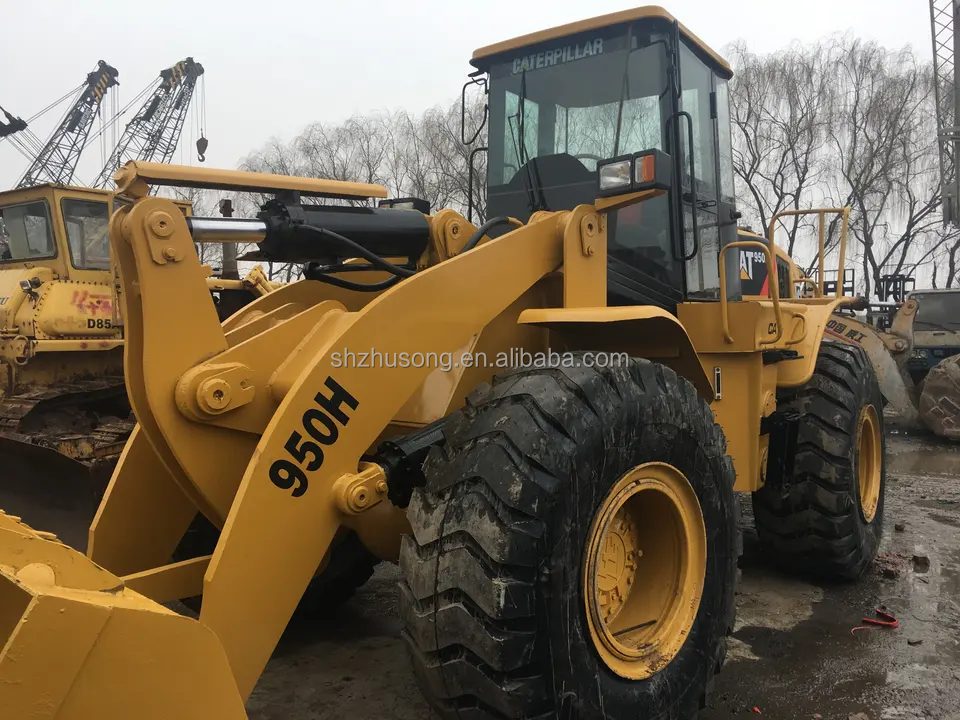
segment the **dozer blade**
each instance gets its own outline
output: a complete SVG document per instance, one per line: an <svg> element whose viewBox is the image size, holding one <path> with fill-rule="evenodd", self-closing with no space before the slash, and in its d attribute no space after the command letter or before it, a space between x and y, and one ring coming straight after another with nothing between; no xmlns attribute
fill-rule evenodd
<svg viewBox="0 0 960 720"><path fill-rule="evenodd" d="M4 469L3 476L0 480L0 508L22 518L33 527L39 527L55 534L66 543L82 552L86 550L88 531L109 480L109 466L88 466L49 448L0 435L0 454Z"/></svg>
<svg viewBox="0 0 960 720"><path fill-rule="evenodd" d="M196 620L181 616L125 587L122 581L46 533L35 531L12 516L0 514L0 716L14 720L214 720L245 719L246 714L222 647L213 632Z"/></svg>

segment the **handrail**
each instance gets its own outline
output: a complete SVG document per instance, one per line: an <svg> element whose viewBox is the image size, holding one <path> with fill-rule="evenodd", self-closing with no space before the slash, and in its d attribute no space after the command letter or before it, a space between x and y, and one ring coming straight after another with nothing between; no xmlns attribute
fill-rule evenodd
<svg viewBox="0 0 960 720"><path fill-rule="evenodd" d="M819 284L811 278L804 277L794 281L805 285L809 284L812 288L814 293L814 297L818 298L822 297L822 292L821 292Z"/></svg>
<svg viewBox="0 0 960 720"><path fill-rule="evenodd" d="M775 214L769 223L767 240L773 245L776 222L783 217L815 214L819 215L818 268L818 277L817 281L821 298L824 294L825 260L825 239L824 235L825 227L824 220L826 214L840 214L842 218L841 233L839 247L839 260L838 279L835 297L841 297L843 282L843 272L845 265L846 246L849 216L851 211L849 205L841 208L819 208L800 210L784 210Z"/></svg>
<svg viewBox="0 0 960 720"><path fill-rule="evenodd" d="M776 264L770 246L763 241L744 241L731 242L722 248L719 258L720 294L722 325L725 343L732 344L734 340L729 331L728 305L726 289L725 259L727 250L737 247L748 247L759 248L764 252L766 259L768 282L768 296L773 302L776 324L776 336L771 340L760 340L762 345L775 343L781 339L783 332L783 319L780 304L779 289Z"/></svg>
<svg viewBox="0 0 960 720"><path fill-rule="evenodd" d="M807 331L807 323L805 314L799 313L793 313L791 318L800 320L801 331L799 337L794 338L786 341L787 346L798 344L806 339Z"/></svg>

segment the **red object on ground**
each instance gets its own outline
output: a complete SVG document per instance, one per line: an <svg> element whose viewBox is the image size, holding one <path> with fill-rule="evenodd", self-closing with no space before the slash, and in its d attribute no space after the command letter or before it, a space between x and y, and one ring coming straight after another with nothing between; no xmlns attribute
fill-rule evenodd
<svg viewBox="0 0 960 720"><path fill-rule="evenodd" d="M866 618L862 618L862 622L873 625L895 628L899 627L899 622L892 614L881 609L877 608L874 612L882 619Z"/></svg>
<svg viewBox="0 0 960 720"><path fill-rule="evenodd" d="M858 630L869 629L873 626L895 628L899 628L899 621L892 614L881 608L876 608L875 613L881 619L863 617L862 622L867 624L865 625L852 628L851 633L853 634Z"/></svg>
<svg viewBox="0 0 960 720"><path fill-rule="evenodd" d="M759 708L760 707L754 706L752 709L753 712L757 714L762 714Z"/></svg>

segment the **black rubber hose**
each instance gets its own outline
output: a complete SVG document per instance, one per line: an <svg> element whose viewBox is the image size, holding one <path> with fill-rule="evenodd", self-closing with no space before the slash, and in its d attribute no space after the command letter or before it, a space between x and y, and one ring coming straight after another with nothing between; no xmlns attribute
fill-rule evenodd
<svg viewBox="0 0 960 720"><path fill-rule="evenodd" d="M380 268L368 263L360 264L358 263L346 264L321 265L318 263L309 263L317 266L311 271L318 274L337 274L355 272L382 272L384 271ZM399 266L405 269L413 269L407 266Z"/></svg>
<svg viewBox="0 0 960 720"><path fill-rule="evenodd" d="M319 281L345 289L362 292L375 292L387 289L398 283L403 278L396 275L381 282L368 284L364 283L358 283L327 275L319 274L315 275L307 275L307 279Z"/></svg>
<svg viewBox="0 0 960 720"><path fill-rule="evenodd" d="M469 239L460 252L462 253L472 249L479 243L480 239L484 236L493 228L502 224L509 224L515 227L519 222L506 216L499 216L490 219L481 225Z"/></svg>
<svg viewBox="0 0 960 720"><path fill-rule="evenodd" d="M305 224L298 226L298 229L321 235L325 235L347 246L356 256L361 257L369 262L376 268L390 273L396 276L404 278L413 276L417 271L401 267L389 262L355 242L340 234L323 228Z"/></svg>

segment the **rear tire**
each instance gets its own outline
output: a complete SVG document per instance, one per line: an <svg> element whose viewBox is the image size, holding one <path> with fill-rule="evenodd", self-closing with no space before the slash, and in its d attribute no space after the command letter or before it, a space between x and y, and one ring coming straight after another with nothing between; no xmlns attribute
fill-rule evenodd
<svg viewBox="0 0 960 720"><path fill-rule="evenodd" d="M778 411L798 412L796 453L784 478L770 478L752 497L758 537L787 571L838 579L857 579L876 556L883 529L885 484L883 402L876 376L868 357L861 348L833 342L822 343L814 374L806 386L778 393ZM864 447L869 438L859 441L864 432L872 432L879 449L879 464L871 474L870 491L861 493L861 472L871 461ZM873 408L873 428L863 428L868 409Z"/></svg>
<svg viewBox="0 0 960 720"><path fill-rule="evenodd" d="M437 714L451 720L521 718L693 718L705 703L708 690L726 655L726 636L733 627L739 546L734 472L724 438L708 405L698 397L692 385L666 367L635 359L627 367L523 369L495 379L472 394L464 408L446 419L444 447L434 449L425 464L426 487L415 490L408 512L414 535L404 537L401 553L400 609L417 682ZM595 518L609 491L630 471L646 463L668 464L682 472L697 498L705 528L705 571L699 605L675 655L646 679L628 679L610 670L590 629L584 597L585 555ZM665 533L645 537L652 544Z"/></svg>

